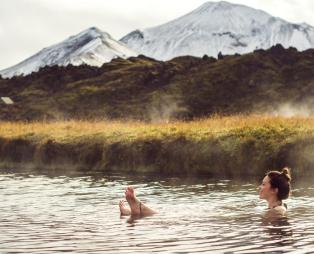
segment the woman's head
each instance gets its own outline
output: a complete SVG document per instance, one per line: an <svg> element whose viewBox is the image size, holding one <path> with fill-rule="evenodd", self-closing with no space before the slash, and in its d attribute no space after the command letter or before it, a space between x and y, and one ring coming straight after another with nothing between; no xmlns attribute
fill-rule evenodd
<svg viewBox="0 0 314 254"><path fill-rule="evenodd" d="M281 171L283 172L275 171L271 171L266 174L260 187L260 198L268 200L269 199L275 197L279 200L283 200L288 198L290 193L291 186L290 185L291 177L289 168L285 168Z"/></svg>

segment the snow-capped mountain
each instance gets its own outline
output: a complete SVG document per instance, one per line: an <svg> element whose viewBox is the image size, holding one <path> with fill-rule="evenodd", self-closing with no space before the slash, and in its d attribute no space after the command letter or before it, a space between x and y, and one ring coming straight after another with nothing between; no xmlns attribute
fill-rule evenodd
<svg viewBox="0 0 314 254"><path fill-rule="evenodd" d="M3 77L10 77L18 75L25 75L37 71L42 67L56 65L65 66L69 64L76 65L86 64L94 66L101 66L104 62L108 62L117 57L126 58L139 55L136 52L130 49L123 43L115 40L107 33L95 27L90 28L85 30L74 36L72 36L62 42L41 50L41 51L18 64L9 68L0 71L0 75Z"/></svg>
<svg viewBox="0 0 314 254"><path fill-rule="evenodd" d="M299 50L303 50L314 47L314 27L304 23L300 24L293 24L279 18L274 17L263 11L251 8L243 5L233 4L223 1L221 2L207 2L195 10L179 18L162 25L142 30L136 30L125 36L120 40L133 49L147 56L161 60L168 60L174 57L185 55L202 56L205 54L216 57L220 51L224 54L245 53L251 52L258 48L266 49L274 45L279 43L286 47L294 46Z"/></svg>

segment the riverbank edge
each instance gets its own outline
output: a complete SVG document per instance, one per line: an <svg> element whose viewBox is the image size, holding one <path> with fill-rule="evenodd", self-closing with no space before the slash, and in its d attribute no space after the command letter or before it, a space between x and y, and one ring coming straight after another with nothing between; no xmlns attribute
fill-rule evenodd
<svg viewBox="0 0 314 254"><path fill-rule="evenodd" d="M292 168L294 177L303 177L314 175L314 135L304 135L285 138L278 142L271 137L247 136L239 138L236 134L227 136L213 137L202 140L194 140L184 136L170 136L164 139L156 138L150 138L135 140L127 142L120 141L114 142L107 142L103 140L91 139L86 139L75 142L58 142L51 139L44 140L21 138L6 138L0 137L0 169L16 169L20 170L27 169L46 171L57 170L67 172L67 171L90 172L94 171L106 173L149 174L172 176L206 175L210 177L216 177L237 178L253 176L263 176L266 170L280 169L287 166Z"/></svg>

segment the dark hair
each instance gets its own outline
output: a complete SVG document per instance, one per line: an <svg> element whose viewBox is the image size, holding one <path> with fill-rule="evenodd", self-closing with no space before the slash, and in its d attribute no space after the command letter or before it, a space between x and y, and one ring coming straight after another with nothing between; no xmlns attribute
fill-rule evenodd
<svg viewBox="0 0 314 254"><path fill-rule="evenodd" d="M282 169L282 172L276 171L271 171L266 174L270 179L270 183L271 187L275 189L276 188L278 189L277 196L278 199L281 200L287 199L289 196L291 187L290 182L291 180L290 169L286 167Z"/></svg>

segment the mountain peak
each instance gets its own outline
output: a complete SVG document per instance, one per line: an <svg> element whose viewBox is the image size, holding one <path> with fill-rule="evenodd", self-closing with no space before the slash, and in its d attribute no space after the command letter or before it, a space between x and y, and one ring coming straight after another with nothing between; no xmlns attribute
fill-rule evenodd
<svg viewBox="0 0 314 254"><path fill-rule="evenodd" d="M232 3L225 1L213 2L209 1L204 3L199 7L193 11L191 12L196 12L201 10L205 11L206 10L211 12L228 11L236 9L243 9L252 10L264 13L267 13L263 11L256 9L253 8L245 5Z"/></svg>
<svg viewBox="0 0 314 254"><path fill-rule="evenodd" d="M160 60L168 60L180 56L188 55L200 57L205 55L217 57L218 52L225 54L233 54L237 53L241 54L252 52L257 49L267 49L276 44L281 44L286 48L291 46L295 47L299 50L303 50L314 47L314 27L303 24L298 26L276 17L272 16L266 12L243 5L230 3L226 1L218 2L207 2L185 15L164 24L154 27L145 29L138 32L134 32L122 37L121 41L125 43L131 48L147 56Z"/></svg>
<svg viewBox="0 0 314 254"><path fill-rule="evenodd" d="M85 30L88 31L93 31L98 33L102 33L102 31L98 28L94 26L91 27Z"/></svg>
<svg viewBox="0 0 314 254"><path fill-rule="evenodd" d="M88 37L92 39L99 38L111 38L112 40L112 37L106 32L101 31L99 28L93 26L93 27L88 28L84 30L76 35L70 37L69 39L71 38L75 38Z"/></svg>
<svg viewBox="0 0 314 254"><path fill-rule="evenodd" d="M227 20L234 22L234 18L245 20L245 19L249 20L254 19L267 19L271 17L269 14L261 10L256 9L243 5L231 3L224 1L218 2L206 2L196 9L185 16L197 16L199 17L206 16L207 22L214 23L216 18L223 19L218 22L224 24Z"/></svg>
<svg viewBox="0 0 314 254"><path fill-rule="evenodd" d="M208 1L210 2L206 2L201 5L198 9L212 9L217 10L222 9L231 8L235 6L239 6L237 4L233 4L225 1L214 2Z"/></svg>
<svg viewBox="0 0 314 254"><path fill-rule="evenodd" d="M241 5L231 3L224 1L217 2L213 2L209 1L204 3L200 6L191 12L191 13L195 14L196 13L200 14L201 13L210 13L224 11L232 10L232 9L237 7L241 7ZM247 8L249 8L248 6Z"/></svg>
<svg viewBox="0 0 314 254"><path fill-rule="evenodd" d="M85 30L86 34L87 33L98 35L105 35L110 37L109 33L105 32L94 26L92 27L91 27Z"/></svg>
<svg viewBox="0 0 314 254"><path fill-rule="evenodd" d="M3 77L10 77L18 75L26 75L32 72L36 71L45 66L51 66L56 65L67 66L68 64L75 65L87 64L93 66L101 66L104 62L109 62L114 58L118 57L125 58L138 55L136 52L130 49L124 44L115 40L107 33L102 31L96 27L90 27L77 34L70 37L61 42L41 50L41 51L18 64L14 66L1 71L0 74Z"/></svg>

